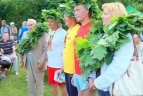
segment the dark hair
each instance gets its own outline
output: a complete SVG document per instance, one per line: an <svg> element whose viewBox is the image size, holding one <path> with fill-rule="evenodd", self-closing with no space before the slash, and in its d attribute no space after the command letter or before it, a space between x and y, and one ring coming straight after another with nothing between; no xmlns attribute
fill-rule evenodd
<svg viewBox="0 0 143 96"><path fill-rule="evenodd" d="M10 37L9 32L6 31L2 33L2 37L3 35L3 34L7 33Z"/></svg>

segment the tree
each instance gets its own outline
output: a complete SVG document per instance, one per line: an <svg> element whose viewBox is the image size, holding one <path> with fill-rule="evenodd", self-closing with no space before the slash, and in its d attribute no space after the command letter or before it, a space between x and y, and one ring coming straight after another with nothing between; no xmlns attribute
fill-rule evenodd
<svg viewBox="0 0 143 96"><path fill-rule="evenodd" d="M58 3L64 3L64 0L0 0L0 20L2 19L6 19L8 23L12 21L15 22L16 26L21 26L22 21L27 20L29 18L33 18L37 20L38 21L43 21L43 19L41 17L41 10L44 9L49 9L54 8L55 10L58 6ZM98 0L98 3L100 7L103 3L110 2L115 2L117 1L122 2L126 5L130 5L129 4L133 6L142 12L143 12L143 0Z"/></svg>

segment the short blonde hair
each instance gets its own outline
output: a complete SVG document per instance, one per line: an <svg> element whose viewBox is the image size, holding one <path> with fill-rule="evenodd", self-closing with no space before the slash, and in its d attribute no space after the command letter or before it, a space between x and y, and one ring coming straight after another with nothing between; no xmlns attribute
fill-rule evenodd
<svg viewBox="0 0 143 96"><path fill-rule="evenodd" d="M117 17L123 15L127 15L127 12L124 5L123 4L119 2L114 2L116 3L106 3L102 5L102 9L105 10L105 9L109 11L112 17Z"/></svg>

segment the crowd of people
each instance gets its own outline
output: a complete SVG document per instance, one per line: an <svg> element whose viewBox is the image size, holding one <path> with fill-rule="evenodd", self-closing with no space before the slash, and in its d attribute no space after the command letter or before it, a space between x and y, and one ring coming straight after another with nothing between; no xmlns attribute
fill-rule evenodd
<svg viewBox="0 0 143 96"><path fill-rule="evenodd" d="M75 48L76 43L75 38L80 37L85 38L88 33L90 28L91 28L92 24L90 20L90 8L84 5L84 3L80 3L74 6L73 10L68 10L70 15L65 12L63 19L65 24L68 28L68 30L63 29L58 18L60 18L59 16L48 13L48 16L46 18L47 25L49 29L49 32L45 32L38 40L33 49L24 54L20 54L19 58L19 62L22 67L26 68L27 75L26 75L28 87L28 92L29 96L43 96L44 74L46 69L48 75L47 82L51 85L52 89L52 96L58 96L59 88L61 91L61 96L96 96L98 92L98 96L111 96L112 94L109 89L113 84L116 81L124 74L130 65L130 61L136 57L135 54L133 58L134 50L134 44L136 45L138 57L143 57L143 44L141 40L139 35L136 34L132 36L129 32L127 36L129 37L130 41L122 46L119 50L115 51L115 53L111 64L103 64L98 75L96 71L91 71L91 73L86 80L82 77L82 73L80 67L80 62L79 58L76 53ZM24 38L27 38L27 33L31 32L31 31L37 24L36 20L32 19L27 19L29 20L22 22L22 26L18 32L16 27L14 26L14 22L10 22L10 27L7 25L5 20L2 20L2 25L0 33L1 33L0 49L1 55L1 61L4 60L9 62L4 62L5 64L1 63L1 74L0 78L6 78L5 74L7 69L13 64L14 70L15 75L18 75L18 58L16 52L16 43L13 41L17 40L19 44ZM107 3L102 5L103 13L101 17L103 24L103 26L107 25L111 23L111 17L118 17L122 15L128 15L125 8L123 4L117 2L115 3ZM55 79L58 71L59 71L59 77L64 72L65 82L60 82ZM3 57L8 57L8 59ZM130 96L129 94L125 96ZM143 93L140 94L143 95Z"/></svg>
<svg viewBox="0 0 143 96"><path fill-rule="evenodd" d="M1 66L1 72L0 77L1 79L5 79L6 77L6 72L10 67L14 66L14 74L17 75L18 75L18 60L16 52L15 53L17 41L20 42L21 39L24 32L25 32L29 29L28 28L25 22L27 21L24 21L22 25L23 26L19 29L19 33L16 26L15 28L15 26L14 22L10 22L10 27L7 23L6 25L6 20L2 20L1 23L2 26L0 32L0 53L1 55L0 56L2 68Z"/></svg>

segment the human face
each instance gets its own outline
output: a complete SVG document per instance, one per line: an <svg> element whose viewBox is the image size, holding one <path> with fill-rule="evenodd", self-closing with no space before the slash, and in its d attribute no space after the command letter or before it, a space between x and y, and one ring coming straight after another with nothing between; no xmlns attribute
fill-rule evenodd
<svg viewBox="0 0 143 96"><path fill-rule="evenodd" d="M73 22L76 22L74 17L66 16L65 15L63 19L66 25L66 26L70 27Z"/></svg>
<svg viewBox="0 0 143 96"><path fill-rule="evenodd" d="M13 23L12 25L9 26L13 28L14 26L14 25Z"/></svg>
<svg viewBox="0 0 143 96"><path fill-rule="evenodd" d="M81 4L76 6L75 5L73 12L77 21L77 22L81 22L84 21L85 17L86 19L88 15L89 17L89 10L88 9L84 7L85 6Z"/></svg>
<svg viewBox="0 0 143 96"><path fill-rule="evenodd" d="M70 23L70 17L69 16L65 16L65 14L63 19L67 27Z"/></svg>
<svg viewBox="0 0 143 96"><path fill-rule="evenodd" d="M34 27L35 25L33 22L29 21L28 20L27 25L30 32Z"/></svg>
<svg viewBox="0 0 143 96"><path fill-rule="evenodd" d="M27 22L25 21L23 21L22 26L28 25L27 24Z"/></svg>
<svg viewBox="0 0 143 96"><path fill-rule="evenodd" d="M1 25L4 26L6 24L5 21L1 21Z"/></svg>
<svg viewBox="0 0 143 96"><path fill-rule="evenodd" d="M111 15L109 11L110 10L104 9L103 11L102 18L101 16L103 23L103 25L109 24L110 23Z"/></svg>
<svg viewBox="0 0 143 96"><path fill-rule="evenodd" d="M49 18L48 17L47 24L48 22L48 27L53 30L57 30L56 29L58 26L58 24L56 20Z"/></svg>
<svg viewBox="0 0 143 96"><path fill-rule="evenodd" d="M4 32L2 36L3 40L6 41L9 39L9 35L7 31L7 33Z"/></svg>

